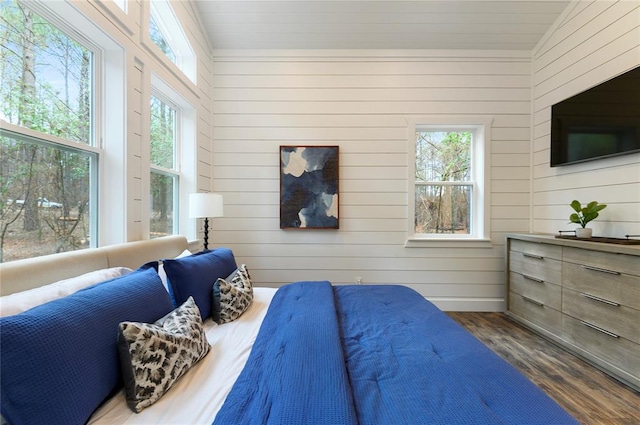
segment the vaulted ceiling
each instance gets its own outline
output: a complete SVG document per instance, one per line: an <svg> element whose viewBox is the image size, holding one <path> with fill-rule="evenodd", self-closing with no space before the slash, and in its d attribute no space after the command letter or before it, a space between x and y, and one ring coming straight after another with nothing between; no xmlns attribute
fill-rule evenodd
<svg viewBox="0 0 640 425"><path fill-rule="evenodd" d="M250 1L240 0L193 0L214 49L472 49L529 50L533 48L570 2L562 0L466 0L418 0L414 1L370 0L345 1L341 0L295 0L291 1L269 0Z"/></svg>

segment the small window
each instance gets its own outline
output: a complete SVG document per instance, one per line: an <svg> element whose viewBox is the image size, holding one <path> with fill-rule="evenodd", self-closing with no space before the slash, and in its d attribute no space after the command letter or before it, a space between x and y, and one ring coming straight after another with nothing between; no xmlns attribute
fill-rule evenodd
<svg viewBox="0 0 640 425"><path fill-rule="evenodd" d="M189 41L168 0L155 0L148 3L150 8L149 15L149 38L154 45L192 81L196 84L196 57Z"/></svg>
<svg viewBox="0 0 640 425"><path fill-rule="evenodd" d="M177 218L179 194L179 170L176 162L178 145L177 110L172 106L155 96L151 96L151 117L150 142L151 174L150 179L151 213L150 232L152 238L178 233L179 222Z"/></svg>
<svg viewBox="0 0 640 425"><path fill-rule="evenodd" d="M474 186L471 157L472 133L468 131L416 131L415 213L415 234L451 234L470 235L472 231L471 208L474 195Z"/></svg>
<svg viewBox="0 0 640 425"><path fill-rule="evenodd" d="M167 41L164 37L160 29L156 23L152 13L150 20L150 27L149 25L150 38L160 49L167 57L171 62L176 63L176 56L171 47Z"/></svg>
<svg viewBox="0 0 640 425"><path fill-rule="evenodd" d="M415 124L412 142L412 171L411 190L412 196L409 233L409 240L460 239L484 239L489 236L488 223L488 211L486 167L488 132L485 124Z"/></svg>

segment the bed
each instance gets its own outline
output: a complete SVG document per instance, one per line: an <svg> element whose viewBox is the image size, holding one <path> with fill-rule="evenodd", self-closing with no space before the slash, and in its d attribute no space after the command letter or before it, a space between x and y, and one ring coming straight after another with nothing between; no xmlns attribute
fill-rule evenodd
<svg viewBox="0 0 640 425"><path fill-rule="evenodd" d="M578 424L573 418L532 383L414 290L400 285L333 285L328 281L294 282L278 289L258 287L254 282L249 288L252 299L238 317L224 324L215 323L216 297L211 297L213 280L236 281L247 266L237 264L232 252L223 248L189 255L185 238L173 237L101 249L0 265L3 295L0 301L0 321L2 381L2 413L9 423L46 423L135 424L562 424ZM137 413L131 408L126 374L115 341L117 323L137 318L143 324L172 314L190 302L197 305L208 347L206 353L177 378L158 399ZM58 280L126 266L124 274L101 283L82 283L86 287L60 290ZM56 287L54 299L24 295L39 292L40 288ZM22 295L21 311L4 314ZM58 265L61 270L45 273Z"/></svg>

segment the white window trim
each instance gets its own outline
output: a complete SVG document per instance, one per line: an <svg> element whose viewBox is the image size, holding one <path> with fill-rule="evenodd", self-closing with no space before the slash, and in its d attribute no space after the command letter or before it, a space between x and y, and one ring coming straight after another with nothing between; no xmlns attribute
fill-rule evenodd
<svg viewBox="0 0 640 425"><path fill-rule="evenodd" d="M196 56L180 22L177 18L173 9L168 0L155 0L149 3L148 16L153 15L154 20L160 31L176 56L176 63L171 62L155 43L149 38L149 18L145 19L143 40L143 44L165 65L174 64L193 84L197 84Z"/></svg>
<svg viewBox="0 0 640 425"><path fill-rule="evenodd" d="M407 117L408 161L408 211L406 248L443 247L459 248L472 247L492 247L490 235L490 154L492 117L482 116L418 116ZM415 137L416 132L421 130L435 131L450 130L468 130L474 132L472 151L474 179L474 195L472 205L472 233L468 235L415 234L415 146L416 142Z"/></svg>
<svg viewBox="0 0 640 425"><path fill-rule="evenodd" d="M188 218L188 214L179 207L188 205L188 194L196 191L197 150L196 129L196 110L189 102L174 89L155 74L151 74L151 94L176 110L176 145L174 169L168 169L151 164L149 158L149 169L169 175L178 175L178 197L174 197L174 211L177 211L177 233L196 239L196 221ZM144 193L150 194L150 173L147 177L147 187ZM149 234L149 222L145 233ZM147 200L147 211L151 201Z"/></svg>
<svg viewBox="0 0 640 425"><path fill-rule="evenodd" d="M127 35L131 36L135 34L134 29L136 24L129 12L129 0L118 0L104 1L105 0L92 3L108 15L108 19L119 24L120 28L124 29Z"/></svg>
<svg viewBox="0 0 640 425"><path fill-rule="evenodd" d="M91 232L98 237L91 238L91 247L125 242L126 209L125 172L125 111L122 107L125 103L124 49L113 38L105 33L73 5L67 2L54 2L32 1L27 6L69 35L92 52L94 56L93 62L92 91L93 96L92 133L91 145L82 145L80 149L96 153L98 157L97 178L97 197L91 197L92 222L94 219L97 230ZM65 141L60 140L48 135L39 135L40 139L64 145ZM21 128L20 133L29 134L25 129ZM104 178L108 169L109 179ZM117 113L105 111L122 111ZM104 96L107 91L110 96ZM74 143L73 147L78 148Z"/></svg>

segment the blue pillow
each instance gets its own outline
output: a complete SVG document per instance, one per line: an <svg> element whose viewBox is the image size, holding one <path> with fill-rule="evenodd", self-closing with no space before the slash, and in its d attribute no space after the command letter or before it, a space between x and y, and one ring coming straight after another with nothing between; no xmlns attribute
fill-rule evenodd
<svg viewBox="0 0 640 425"><path fill-rule="evenodd" d="M18 314L0 319L0 333L1 413L10 424L85 424L96 408L122 386L117 341L119 323L124 321L153 322L172 311L173 305L154 267L145 267L122 277L93 286Z"/></svg>
<svg viewBox="0 0 640 425"><path fill-rule="evenodd" d="M231 250L227 248L218 248L214 250L205 250L184 258L163 260L164 268L177 306L182 305L192 295L199 309L203 320L209 317L212 311L212 295L213 285L219 277L227 278L237 267L235 259Z"/></svg>

